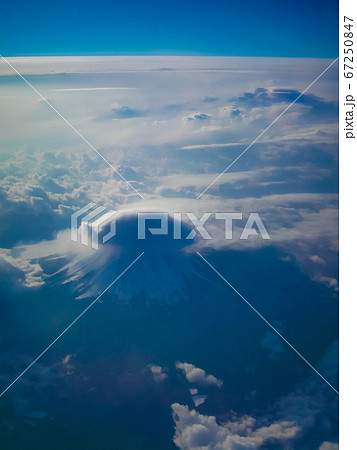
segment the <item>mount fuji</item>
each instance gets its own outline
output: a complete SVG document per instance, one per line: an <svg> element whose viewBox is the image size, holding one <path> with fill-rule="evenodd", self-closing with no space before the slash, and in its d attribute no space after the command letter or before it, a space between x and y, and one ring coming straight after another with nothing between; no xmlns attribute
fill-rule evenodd
<svg viewBox="0 0 357 450"><path fill-rule="evenodd" d="M77 299L97 296L102 292L142 253L142 257L130 268L120 280L111 287L108 295L114 302L127 303L134 298L136 302L173 303L181 299L186 299L185 287L186 281L195 274L204 277L204 273L207 269L192 251L192 241L180 240L172 238L173 220L169 220L167 235L154 235L147 231L145 239L138 239L137 222L137 216L134 212L125 214L119 213L115 216L116 234L107 242L99 246L98 250L89 250L77 253L75 257L68 255L68 263L51 277L54 283L69 284ZM100 230L100 235L106 234L109 225L105 223ZM72 245L80 245L78 242Z"/></svg>

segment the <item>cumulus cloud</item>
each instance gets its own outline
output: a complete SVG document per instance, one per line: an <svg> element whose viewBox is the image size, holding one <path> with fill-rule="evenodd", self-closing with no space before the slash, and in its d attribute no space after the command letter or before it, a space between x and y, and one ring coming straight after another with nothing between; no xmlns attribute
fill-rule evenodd
<svg viewBox="0 0 357 450"><path fill-rule="evenodd" d="M246 416L234 419L230 422L219 425L215 416L209 416L200 414L194 410L190 410L187 406L176 403L171 405L175 426L175 430L174 443L182 450L233 450L256 449L268 442L283 442L293 439L299 431L299 427L292 422L286 421L277 422L270 424L258 425L256 420L252 417Z"/></svg>
<svg viewBox="0 0 357 450"><path fill-rule="evenodd" d="M206 387L212 386L216 386L220 388L223 386L223 381L218 379L214 376L206 373L203 369L197 367L192 364L179 362L176 362L176 368L183 372L188 382L200 385Z"/></svg>
<svg viewBox="0 0 357 450"><path fill-rule="evenodd" d="M151 364L147 366L152 375L153 379L155 383L160 383L164 381L168 378L168 374L166 373L167 369L162 367L158 365Z"/></svg>
<svg viewBox="0 0 357 450"><path fill-rule="evenodd" d="M291 441L301 438L314 427L318 428L317 424L321 421L323 435L334 438L332 421L337 421L336 410L329 411L329 398L333 398L338 404L338 398L331 390L329 386L312 373L304 383L298 385L294 391L284 396L274 405L270 409L271 413L263 418L257 418L247 415L239 416L232 411L228 421L226 415L223 420L213 415L203 415L194 410L190 410L188 406L177 403L171 405L175 426L174 442L181 450L234 450L257 449L268 444L274 448L274 444L290 448ZM316 366L331 380L336 374L336 360L338 347L335 343ZM323 443L318 450L338 450L338 445L331 440ZM190 390L191 395L197 395L197 390Z"/></svg>
<svg viewBox="0 0 357 450"><path fill-rule="evenodd" d="M326 101L310 92L301 95L301 92L295 89L268 89L261 87L252 92L244 92L244 94L230 99L238 105L254 108L259 107L271 107L276 104L285 103L289 104L296 100L299 97L296 103L306 106L314 115L322 115L325 120L335 120L338 104L334 101Z"/></svg>

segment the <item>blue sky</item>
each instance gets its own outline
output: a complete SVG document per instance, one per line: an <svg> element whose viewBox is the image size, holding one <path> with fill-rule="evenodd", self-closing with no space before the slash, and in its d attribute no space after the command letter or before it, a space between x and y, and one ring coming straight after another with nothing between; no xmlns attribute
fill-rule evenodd
<svg viewBox="0 0 357 450"><path fill-rule="evenodd" d="M308 57L324 57L335 58L338 54L338 0L268 1L260 0L252 2L238 0L204 1L193 1L181 0L148 2L143 0L102 2L87 0L55 2L37 0L30 2L6 2L2 4L2 22L0 30L1 54L7 56L102 54L191 54L237 56Z"/></svg>

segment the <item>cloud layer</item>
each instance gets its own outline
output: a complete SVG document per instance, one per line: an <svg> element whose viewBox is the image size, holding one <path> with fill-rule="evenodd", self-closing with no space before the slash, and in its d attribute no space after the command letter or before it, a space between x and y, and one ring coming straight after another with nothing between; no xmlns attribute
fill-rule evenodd
<svg viewBox="0 0 357 450"><path fill-rule="evenodd" d="M287 441L293 439L299 431L299 427L291 422L284 421L271 424L267 426L257 426L254 418L248 416L236 419L225 424L219 425L215 417L203 415L194 410L191 410L186 406L176 403L172 405L173 416L175 423L175 432L174 443L182 450L234 450L255 449L259 448L262 444L268 441L275 442Z"/></svg>

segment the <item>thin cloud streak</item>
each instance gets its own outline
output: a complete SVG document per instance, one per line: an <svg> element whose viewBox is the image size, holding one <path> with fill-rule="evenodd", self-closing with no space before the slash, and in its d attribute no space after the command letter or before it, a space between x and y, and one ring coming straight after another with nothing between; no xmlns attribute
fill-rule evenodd
<svg viewBox="0 0 357 450"><path fill-rule="evenodd" d="M55 89L51 89L50 92L67 92L86 91L91 91L110 90L134 90L137 88L125 87L94 87L90 88L73 88Z"/></svg>

